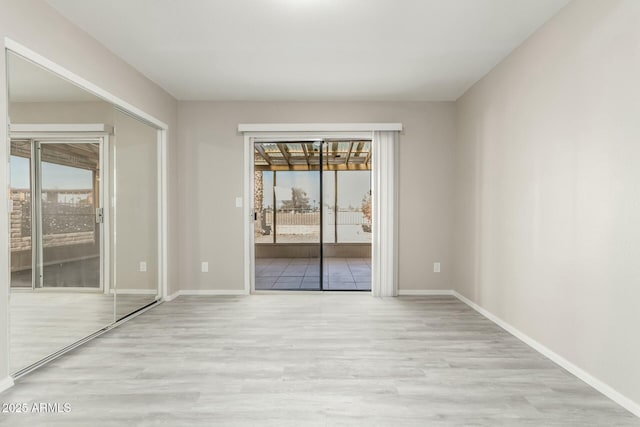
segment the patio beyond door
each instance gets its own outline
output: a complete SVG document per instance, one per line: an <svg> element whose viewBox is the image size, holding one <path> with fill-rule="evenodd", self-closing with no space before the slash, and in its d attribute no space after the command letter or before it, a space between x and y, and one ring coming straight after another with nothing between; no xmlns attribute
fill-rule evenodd
<svg viewBox="0 0 640 427"><path fill-rule="evenodd" d="M40 154L40 184L39 188L41 223L39 237L41 241L41 287L64 287L101 289L101 252L102 228L99 184L100 180L100 144L96 142L61 143L57 142L39 142Z"/></svg>
<svg viewBox="0 0 640 427"><path fill-rule="evenodd" d="M334 290L371 291L371 146L370 141L334 140L258 142L254 144L254 218L255 290Z"/></svg>

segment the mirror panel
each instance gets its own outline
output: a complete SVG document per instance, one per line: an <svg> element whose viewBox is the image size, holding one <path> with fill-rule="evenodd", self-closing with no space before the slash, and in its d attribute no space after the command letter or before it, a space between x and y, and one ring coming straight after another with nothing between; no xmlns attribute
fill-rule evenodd
<svg viewBox="0 0 640 427"><path fill-rule="evenodd" d="M11 287L17 289L31 289L33 285L33 261L31 239L32 241L31 202L32 185L31 178L32 172L31 167L32 145L31 140L10 140L10 189L12 208L10 220L11 258Z"/></svg>
<svg viewBox="0 0 640 427"><path fill-rule="evenodd" d="M117 320L155 301L159 296L158 184L158 147L157 129L122 112L114 106L55 74L7 50L10 139L11 248L10 317L10 372L17 373L74 343L112 324ZM90 131L89 125L104 125L105 132ZM58 125L72 125L61 132Z"/></svg>
<svg viewBox="0 0 640 427"><path fill-rule="evenodd" d="M7 52L10 138L11 149L10 168L13 209L11 220L10 349L10 372L16 372L113 323L114 319L114 297L102 280L103 250L103 226L96 222L96 209L102 206L101 159L107 137L79 131L65 134L13 130L18 125L112 123L111 105L50 72L13 53Z"/></svg>
<svg viewBox="0 0 640 427"><path fill-rule="evenodd" d="M156 129L116 109L114 113L114 121L117 132L113 140L111 156L114 167L114 191L117 201L112 217L114 234L113 255L114 262L112 266L116 293L116 321L154 302L159 296L158 187L158 146Z"/></svg>

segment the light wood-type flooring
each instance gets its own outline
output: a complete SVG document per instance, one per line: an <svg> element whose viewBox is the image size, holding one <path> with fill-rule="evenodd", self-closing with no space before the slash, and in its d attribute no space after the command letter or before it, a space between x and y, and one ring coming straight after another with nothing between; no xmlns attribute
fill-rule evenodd
<svg viewBox="0 0 640 427"><path fill-rule="evenodd" d="M369 294L337 293L292 294L221 297L184 296L147 312L19 380L15 386L0 395L0 402L20 402L70 403L70 413L0 415L0 426L27 426L422 426L639 426L639 419L452 297L425 297L373 298Z"/></svg>

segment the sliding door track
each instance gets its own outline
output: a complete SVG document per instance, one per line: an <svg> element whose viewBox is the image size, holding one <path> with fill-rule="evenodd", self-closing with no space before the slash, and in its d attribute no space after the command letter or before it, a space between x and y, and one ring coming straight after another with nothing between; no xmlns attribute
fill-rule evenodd
<svg viewBox="0 0 640 427"><path fill-rule="evenodd" d="M136 317L146 311L163 303L163 300L157 300L136 310L115 322L67 346L24 368L23 368L11 375L12 379L15 381L69 352L82 345L107 332Z"/></svg>

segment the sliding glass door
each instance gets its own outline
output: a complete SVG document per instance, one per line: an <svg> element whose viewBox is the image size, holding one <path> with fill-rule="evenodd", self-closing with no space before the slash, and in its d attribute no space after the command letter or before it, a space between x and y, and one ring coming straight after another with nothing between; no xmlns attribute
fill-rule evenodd
<svg viewBox="0 0 640 427"><path fill-rule="evenodd" d="M60 141L28 140L11 140L11 197L12 207L11 224L12 274L11 287L16 289L73 288L98 291L102 289L102 212L100 179L101 167L101 139L85 141L71 140Z"/></svg>
<svg viewBox="0 0 640 427"><path fill-rule="evenodd" d="M254 240L255 290L371 290L371 229L370 141L319 141L256 142L254 153Z"/></svg>
<svg viewBox="0 0 640 427"><path fill-rule="evenodd" d="M256 166L254 174L255 190L254 208L255 212L254 236L256 244L255 249L255 289L260 290L321 290L322 283L320 279L321 259L321 240L320 203L321 197L320 144L311 142L256 143Z"/></svg>

